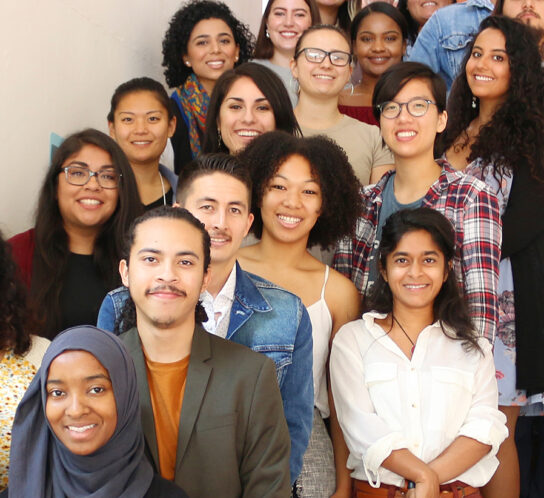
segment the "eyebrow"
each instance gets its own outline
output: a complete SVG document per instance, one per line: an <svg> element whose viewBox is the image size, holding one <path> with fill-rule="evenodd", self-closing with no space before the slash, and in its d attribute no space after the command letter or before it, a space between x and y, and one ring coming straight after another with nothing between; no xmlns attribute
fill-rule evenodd
<svg viewBox="0 0 544 498"><path fill-rule="evenodd" d="M377 33L373 31L367 30L363 30L358 32L359 36L361 34L370 34L374 35L375 34L391 34L391 33L395 34L399 34L401 32L397 30L390 30L383 32Z"/></svg>
<svg viewBox="0 0 544 498"><path fill-rule="evenodd" d="M491 49L491 52L498 52L505 53L506 55L507 51L504 49L500 49L496 48L495 49ZM474 44L473 49L478 49L483 51L483 48L480 46L475 45Z"/></svg>
<svg viewBox="0 0 544 498"><path fill-rule="evenodd" d="M149 114L163 112L161 109L156 109L158 110L152 110L148 111L144 114ZM119 111L119 114L129 114L131 115L138 114L132 111Z"/></svg>
<svg viewBox="0 0 544 498"><path fill-rule="evenodd" d="M71 166L76 165L74 166L79 166L84 167L90 169L89 165L86 163L82 161L72 161L66 166L63 167ZM100 169L104 169L108 168L115 169L113 165L109 164L111 165L103 165L99 167Z"/></svg>
<svg viewBox="0 0 544 498"><path fill-rule="evenodd" d="M410 253L403 251L393 252L393 256L410 256ZM439 252L434 250L429 250L431 251L427 251L423 252L423 255L427 256L428 255L439 255Z"/></svg>
<svg viewBox="0 0 544 498"><path fill-rule="evenodd" d="M319 181L316 179L315 178L311 178L311 179L304 180L304 183L311 183L311 182L319 184ZM283 179L287 181L289 181L290 180L286 177L278 173L274 175L274 177L278 177Z"/></svg>
<svg viewBox="0 0 544 498"><path fill-rule="evenodd" d="M159 250L160 249L148 248L142 248L136 253L139 254L145 253L158 254L163 254L163 251ZM199 255L192 251L180 251L174 254L177 256L192 256L196 258L196 259L200 259Z"/></svg>
<svg viewBox="0 0 544 498"><path fill-rule="evenodd" d="M309 12L309 9L301 7L293 9L293 12L305 12L305 13ZM283 11L287 11L288 9L284 7L274 7L272 10L274 11L279 10Z"/></svg>
<svg viewBox="0 0 544 498"><path fill-rule="evenodd" d="M192 39L195 40L203 38L211 38L212 36L208 34L201 34L203 35L199 35ZM233 35L230 33L226 32L222 32L215 36L228 36L232 38L233 38Z"/></svg>
<svg viewBox="0 0 544 498"><path fill-rule="evenodd" d="M244 99L240 97L229 97L224 100L233 100L239 102L244 102ZM258 102L267 101L269 100L265 97L260 97L254 100L256 101L253 102Z"/></svg>
<svg viewBox="0 0 544 498"><path fill-rule="evenodd" d="M84 378L84 381L102 380L106 380L110 382L111 382L111 380L107 375L101 374L97 374L95 375L89 376ZM46 381L46 385L55 384L57 385L61 385L65 383L64 381L57 379L49 379Z"/></svg>

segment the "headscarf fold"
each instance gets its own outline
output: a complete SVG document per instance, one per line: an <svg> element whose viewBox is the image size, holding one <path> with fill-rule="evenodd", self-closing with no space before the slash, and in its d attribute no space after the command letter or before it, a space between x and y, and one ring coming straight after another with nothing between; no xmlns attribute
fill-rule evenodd
<svg viewBox="0 0 544 498"><path fill-rule="evenodd" d="M174 99L180 108L180 110L188 129L190 145L193 159L199 155L201 150L201 139L204 135L206 126L206 117L210 98L194 73L192 73L186 80L184 84L176 89L173 95Z"/></svg>
<svg viewBox="0 0 544 498"><path fill-rule="evenodd" d="M79 326L68 329L54 339L44 357L40 368L30 385L17 409L13 425L9 475L9 496L17 498L83 497L104 498L142 498L147 491L153 478L153 469L144 454L144 440L141 424L137 380L132 359L120 340L114 335L91 326ZM69 350L80 350L90 352L108 371L111 380L117 409L117 425L113 435L105 445L92 454L83 456L71 453L54 434L46 418L45 411L47 398L46 383L51 362L59 355Z"/></svg>

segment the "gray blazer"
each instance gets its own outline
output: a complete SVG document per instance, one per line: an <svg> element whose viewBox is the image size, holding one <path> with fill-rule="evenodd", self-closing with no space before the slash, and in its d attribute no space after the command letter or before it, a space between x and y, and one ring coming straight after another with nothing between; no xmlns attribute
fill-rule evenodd
<svg viewBox="0 0 544 498"><path fill-rule="evenodd" d="M194 334L179 427L175 481L191 498L278 497L284 498L290 496L289 458L290 442L274 365L270 359L247 348L207 333L197 324ZM154 420L144 357L138 332L133 328L120 336L135 362L138 379L143 428L146 442L146 452L156 471L160 471Z"/></svg>

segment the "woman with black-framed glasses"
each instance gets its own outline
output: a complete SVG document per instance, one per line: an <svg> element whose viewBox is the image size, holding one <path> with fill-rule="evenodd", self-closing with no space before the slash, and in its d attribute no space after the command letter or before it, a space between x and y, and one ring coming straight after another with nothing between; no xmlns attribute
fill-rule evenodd
<svg viewBox="0 0 544 498"><path fill-rule="evenodd" d="M334 140L345 150L357 177L363 185L376 182L384 172L392 168L392 158L388 149L383 146L378 127L362 123L348 116L341 114L338 109L339 94L350 80L352 71L352 57L349 43L344 32L335 26L325 25L317 25L306 30L299 40L295 49L295 56L291 63L291 70L300 87L298 104L295 108L295 114L304 136L325 135Z"/></svg>
<svg viewBox="0 0 544 498"><path fill-rule="evenodd" d="M117 268L121 255L124 234L132 220L143 211L131 167L123 152L113 139L93 128L69 136L56 151L41 190L34 228L15 236L9 240L22 277L31 292L31 301L40 320L40 329L34 332L52 339L59 330L76 325L96 323L99 306L106 293L120 284Z"/></svg>

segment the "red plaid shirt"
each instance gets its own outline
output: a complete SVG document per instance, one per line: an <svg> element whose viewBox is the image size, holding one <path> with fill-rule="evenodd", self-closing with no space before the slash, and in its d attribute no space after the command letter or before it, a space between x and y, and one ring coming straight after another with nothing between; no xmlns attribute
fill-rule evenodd
<svg viewBox="0 0 544 498"><path fill-rule="evenodd" d="M423 200L422 206L433 208L445 215L453 224L456 234L456 253L454 259L454 270L459 283L464 291L475 327L479 334L493 342L498 318L497 292L502 232L498 202L494 193L481 181L451 168L445 160L438 160L443 169L440 177L430 188ZM382 194L386 183L394 172L389 172L375 185L363 187L364 215L358 219L355 236L351 238L346 238L339 242L334 258L333 267L352 280L360 292L364 294L367 288L372 249L376 234L379 212L382 205Z"/></svg>

